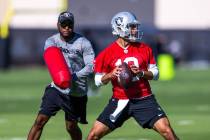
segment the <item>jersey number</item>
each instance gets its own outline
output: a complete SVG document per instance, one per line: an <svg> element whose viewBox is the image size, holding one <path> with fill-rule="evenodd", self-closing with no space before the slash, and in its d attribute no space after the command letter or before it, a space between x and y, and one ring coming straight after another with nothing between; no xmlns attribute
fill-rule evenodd
<svg viewBox="0 0 210 140"><path fill-rule="evenodd" d="M126 60L125 58L123 62L128 63L126 64L132 63L132 65L136 65L134 66L139 67L139 64L137 58L133 57L127 57ZM120 59L119 58L115 64L115 66L119 66L122 65L122 60Z"/></svg>
<svg viewBox="0 0 210 140"><path fill-rule="evenodd" d="M126 60L125 58L123 62L127 63L128 65L131 64L137 67L139 67L139 65L138 60L134 57L127 57ZM122 65L122 60L120 59L118 59L115 64L115 66L119 66ZM133 77L132 81L136 81L139 79L137 77Z"/></svg>

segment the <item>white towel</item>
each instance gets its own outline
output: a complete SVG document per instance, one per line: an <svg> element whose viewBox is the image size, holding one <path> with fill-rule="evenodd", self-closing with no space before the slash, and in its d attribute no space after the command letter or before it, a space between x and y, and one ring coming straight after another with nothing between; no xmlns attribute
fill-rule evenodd
<svg viewBox="0 0 210 140"><path fill-rule="evenodd" d="M127 99L123 100L118 100L117 107L113 113L111 114L110 115L110 120L113 122L115 122L121 113L128 103L130 101Z"/></svg>

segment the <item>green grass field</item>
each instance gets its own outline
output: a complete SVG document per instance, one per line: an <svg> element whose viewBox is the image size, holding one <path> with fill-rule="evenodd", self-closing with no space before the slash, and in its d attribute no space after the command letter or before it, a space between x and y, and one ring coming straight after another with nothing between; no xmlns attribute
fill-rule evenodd
<svg viewBox="0 0 210 140"><path fill-rule="evenodd" d="M170 81L155 81L151 83L152 87L157 99L165 110L166 111L174 129L181 140L209 140L210 138L210 70L199 70L201 71L194 70L178 69L176 72L176 77ZM50 79L48 72L45 68L40 68L34 67L25 69L18 68L7 71L0 71L0 140L25 140L28 132L36 116L41 100L45 86L49 83ZM138 126L132 118L123 125L123 127L104 137L104 140L160 140L162 139L157 133L152 130L144 129ZM111 95L111 86L101 87L96 96L90 96L88 104L88 115L89 125L81 126L84 133L84 137L86 137L95 119L102 110ZM50 120L43 131L42 140L65 140L69 139L65 129L64 119L64 115L61 110L57 115Z"/></svg>

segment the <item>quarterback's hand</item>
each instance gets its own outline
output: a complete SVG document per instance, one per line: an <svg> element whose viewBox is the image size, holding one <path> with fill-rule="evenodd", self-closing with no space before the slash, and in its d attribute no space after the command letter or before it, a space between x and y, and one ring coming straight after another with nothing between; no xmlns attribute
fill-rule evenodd
<svg viewBox="0 0 210 140"><path fill-rule="evenodd" d="M110 73L105 74L101 79L102 83L105 84L106 84L113 79L117 79L115 78L119 77L120 71L121 73L122 67L121 69L118 65L117 67L113 69Z"/></svg>
<svg viewBox="0 0 210 140"><path fill-rule="evenodd" d="M110 79L114 79L118 77L119 77L119 75L122 69L120 66L118 66L114 68L109 74Z"/></svg>
<svg viewBox="0 0 210 140"><path fill-rule="evenodd" d="M142 71L137 67L135 65L131 65L130 68L134 76L135 76Z"/></svg>
<svg viewBox="0 0 210 140"><path fill-rule="evenodd" d="M137 67L133 65L130 67L133 74L133 76L137 78L138 81L140 77L141 79L144 75L144 71L141 70Z"/></svg>
<svg viewBox="0 0 210 140"><path fill-rule="evenodd" d="M102 83L105 84L106 84L113 79L117 79L115 78L119 77L120 71L121 73L122 67L121 69L118 65L117 67L113 69L110 73L105 74L101 79Z"/></svg>

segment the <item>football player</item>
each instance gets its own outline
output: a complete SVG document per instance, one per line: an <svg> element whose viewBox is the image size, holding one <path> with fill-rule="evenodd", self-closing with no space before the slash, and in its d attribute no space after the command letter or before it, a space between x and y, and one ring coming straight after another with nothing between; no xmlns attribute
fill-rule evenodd
<svg viewBox="0 0 210 140"><path fill-rule="evenodd" d="M159 133L164 139L169 140L178 140L178 138L174 132L164 111L160 106L156 100L154 94L153 94L148 80L158 80L159 76L159 72L153 55L152 50L146 43L140 42L143 34L140 28L140 23L135 16L135 15L129 12L120 12L113 17L111 21L112 29L113 29L112 33L118 37L117 40L112 43L99 54L95 60L94 73L95 71L95 84L98 86L106 85L107 83L111 82L113 87L113 94L107 105L97 119L89 133L87 140L97 140L102 138L102 137L115 130L116 128L121 127L124 122L131 117L132 117L136 120L138 124L144 128L152 129ZM122 69L120 66L124 62L128 64L131 70L132 74L132 84L129 84L129 87L124 88L119 82L118 78Z"/></svg>
<svg viewBox="0 0 210 140"><path fill-rule="evenodd" d="M67 11L60 13L58 19L57 26L59 33L56 34L48 38L45 43L44 50L44 59L48 68L50 74L52 78L52 83L46 87L45 92L43 96L42 101L39 112L35 121L28 135L28 140L39 140L41 136L43 128L50 118L55 115L59 110L63 110L65 113L65 121L67 132L69 133L72 140L82 140L82 133L78 125L78 122L82 124L87 124L86 115L87 93L87 77L93 73L93 68L94 52L91 43L83 36L75 32L74 31L74 17L72 13Z"/></svg>

